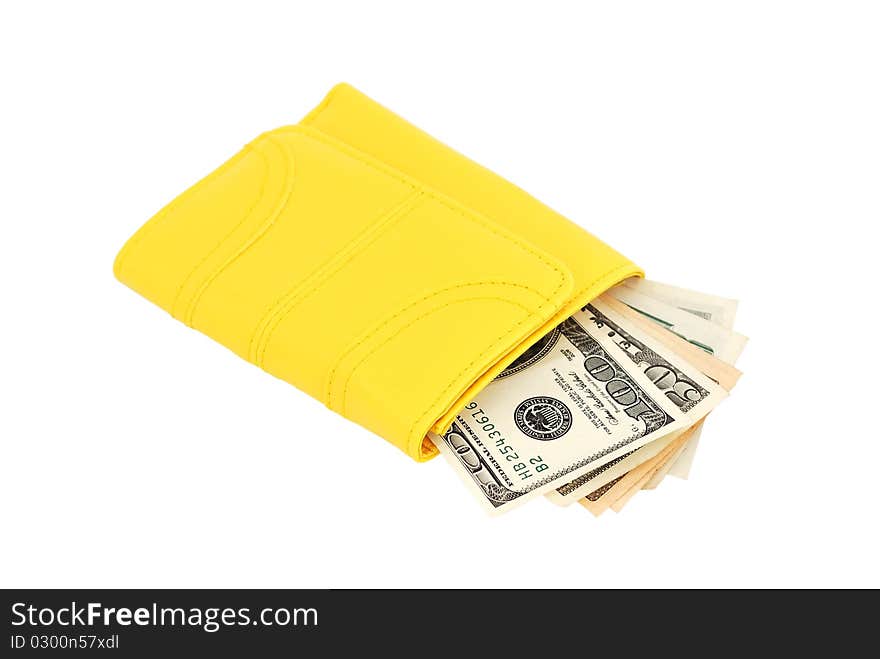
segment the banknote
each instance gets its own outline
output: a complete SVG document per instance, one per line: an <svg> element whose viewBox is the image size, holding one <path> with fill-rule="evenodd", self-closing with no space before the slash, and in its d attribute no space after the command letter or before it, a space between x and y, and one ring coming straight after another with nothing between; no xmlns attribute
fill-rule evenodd
<svg viewBox="0 0 880 659"><path fill-rule="evenodd" d="M656 339L718 383L727 391L732 390L741 374L735 367L708 354L649 320L646 316L635 313L632 309L608 295L603 297L604 301L619 313L623 315L627 315L628 319L642 330ZM703 428L701 422L692 433L680 456L685 456L689 451L693 451ZM646 445L643 450L651 449L651 445ZM656 443L663 443L663 439Z"/></svg>
<svg viewBox="0 0 880 659"><path fill-rule="evenodd" d="M612 298L603 296L586 307L590 320L623 350L631 361L648 376L654 389L676 405L690 420L689 427L704 417L728 394L722 386L671 348L650 334L657 330L664 331L642 318L638 314ZM547 498L559 505L567 505L590 493L666 448L665 444L657 444L644 451L640 448L625 457L619 463L601 471L593 469L547 492ZM665 437L666 444L675 440Z"/></svg>
<svg viewBox="0 0 880 659"><path fill-rule="evenodd" d="M729 330L733 330L738 303L734 300L645 279L632 278L622 284L654 299L690 313Z"/></svg>
<svg viewBox="0 0 880 659"><path fill-rule="evenodd" d="M712 356L649 320L645 316L636 313L624 304L610 296L606 296L602 299L614 311L622 315L630 314L629 320L642 331L664 344L682 358L718 383L728 391L733 388L740 374L736 368ZM631 498L633 488L637 489L650 482L650 480L676 452L678 447L690 440L692 436L700 432L702 425L702 420L697 426L686 431L658 455L643 463L626 474L584 496L579 503L595 514L599 514L610 507L620 509Z"/></svg>
<svg viewBox="0 0 880 659"><path fill-rule="evenodd" d="M608 293L623 301L656 323L667 328L673 327L676 320L680 320L682 310L707 321L710 325L730 330L733 326L738 305L736 301L708 294L646 280L629 280ZM687 322L687 331L692 343L729 363L734 364L745 345L746 338L735 332L723 332L699 322ZM670 462L667 469L656 475L647 487L655 487L667 472L679 478L687 478L701 434L698 430L686 445ZM652 298L654 302L638 305L645 297ZM635 293L621 292L624 286Z"/></svg>
<svg viewBox="0 0 880 659"><path fill-rule="evenodd" d="M620 316L625 318L642 332L651 337L719 384L728 392L734 387L741 373L737 368L713 356L665 329L611 296L607 294L600 297L603 304Z"/></svg>
<svg viewBox="0 0 880 659"><path fill-rule="evenodd" d="M669 317L678 308L713 324L731 330L734 324L738 303L734 300L656 282L643 280L629 280L624 284L630 289L654 299L655 303L650 312L640 309L641 313L664 327L670 327L675 321ZM698 324L689 328L696 339L695 344L708 346L713 354L733 365L736 361L745 344L744 337L734 332L729 334L700 331L706 326ZM687 479L697 450L702 430L693 435L685 447L669 460L665 469L661 469L646 486L646 490L656 487L667 473L679 478ZM630 303L637 302L636 298L630 297Z"/></svg>
<svg viewBox="0 0 880 659"><path fill-rule="evenodd" d="M611 482L616 480L644 462L654 457L661 452L678 437L680 433L671 433L598 467L559 487L548 491L545 496L552 502L562 506L570 505L577 497L566 495L573 494L580 488L579 496L602 487Z"/></svg>
<svg viewBox="0 0 880 659"><path fill-rule="evenodd" d="M649 296L636 290L629 285L624 285L613 288L609 294L689 342L724 361L733 364L741 353L747 341L747 337L693 314L685 311Z"/></svg>
<svg viewBox="0 0 880 659"><path fill-rule="evenodd" d="M601 315L593 309L570 316L539 342L540 348L529 351L507 368L458 414L447 433L430 437L484 507L492 512L501 512L609 462L655 440L690 426L694 419L687 414L700 398L715 393L692 381L679 382L661 359L650 372L631 355L630 344L606 325ZM665 391L657 386L658 379L668 384Z"/></svg>
<svg viewBox="0 0 880 659"><path fill-rule="evenodd" d="M597 517L620 500L623 505L649 481L652 476L662 465L678 448L686 443L694 432L700 427L701 422L695 426L677 434L677 438L654 457L644 462L613 481L578 499L579 503Z"/></svg>
<svg viewBox="0 0 880 659"><path fill-rule="evenodd" d="M598 304L605 305L621 318L625 318L631 327L638 327L640 331L662 344L667 354L675 354L680 363L689 363L721 383L722 388L732 387L740 373L715 359L651 322L646 318L606 294ZM567 505L573 498L587 494L594 488L599 488L617 479L628 471L665 449L677 437L668 435L629 454L615 464L581 476L576 483L569 484L547 494L548 498L561 505ZM708 400L707 410L715 405Z"/></svg>

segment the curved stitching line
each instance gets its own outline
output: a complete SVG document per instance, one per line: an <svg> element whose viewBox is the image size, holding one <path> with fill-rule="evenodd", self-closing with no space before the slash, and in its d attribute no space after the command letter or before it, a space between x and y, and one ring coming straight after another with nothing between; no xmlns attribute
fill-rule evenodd
<svg viewBox="0 0 880 659"><path fill-rule="evenodd" d="M295 161L289 146L283 142L278 141L267 135L264 139L275 144L285 155L286 169L282 180L285 180L285 190L280 202L267 221L257 229L239 250L216 269L214 273L203 282L189 307L186 317L186 323L191 325L197 307L203 295L211 285L223 272L262 238L275 223L287 206L295 186Z"/></svg>
<svg viewBox="0 0 880 659"><path fill-rule="evenodd" d="M357 341L342 353L330 373L326 389L325 404L332 409L331 400L333 385L337 371L341 364L348 355L366 342L388 325L411 309L431 298L451 291L469 287L477 287L497 285L523 289L529 291L545 301L550 301L543 294L530 286L501 280L485 280L487 281L472 282L450 286L433 292L418 299L384 320L367 334Z"/></svg>
<svg viewBox="0 0 880 659"><path fill-rule="evenodd" d="M179 194L141 227L129 240L123 247L116 261L115 268L118 273L122 273L123 263L127 261L133 249L166 220L173 210L177 208L188 195L190 191L213 179L242 160L252 149L251 143L248 143L227 161Z"/></svg>
<svg viewBox="0 0 880 659"><path fill-rule="evenodd" d="M551 299L563 288L567 274L553 263L521 241L514 235L507 235L500 233L479 216L466 214L460 209L453 206L420 183L425 192L440 203L476 223L481 225L486 229L513 243L542 262L560 275L560 283L551 295ZM312 127L306 126L289 126L277 130L304 134L347 153L356 159L401 181L406 181L409 177L404 178L400 173L387 166L366 160L361 153L345 142L331 139L323 133ZM410 430L407 448L407 452L411 454L409 450L415 428L430 411L446 394L457 379L473 366L476 359L458 374L428 409L417 418ZM632 267L631 262L609 270L568 299L579 297L597 283L617 271ZM528 319L524 319L498 338L487 350L493 350L504 337L512 332ZM545 305L541 305L534 311L536 315Z"/></svg>
<svg viewBox="0 0 880 659"><path fill-rule="evenodd" d="M378 351L403 332L428 316L452 305L477 300L495 300L508 303L524 310L527 314L526 318L531 317L532 310L524 305L512 300L495 296L476 296L468 298L461 298L452 300L432 308L428 311L422 314L400 328L394 333L375 346L355 364L348 374L345 381L339 413L345 415L348 386L355 372L366 361Z"/></svg>
<svg viewBox="0 0 880 659"><path fill-rule="evenodd" d="M548 267L559 274L561 280L565 281L566 273L540 253L522 241L514 234L507 235L489 223L488 219L473 213L467 213L461 208L452 204L437 193L418 181L378 162L372 162L364 157L364 154L345 142L338 140L333 140L320 131L308 126L287 126L275 130L282 132L289 131L301 134L324 143L329 146L348 153L348 155L379 171L383 172L399 181L420 187L428 195L450 210L481 226L486 230L514 244L540 261Z"/></svg>
<svg viewBox="0 0 880 659"><path fill-rule="evenodd" d="M409 448L412 443L412 434L416 426L421 420L447 393L461 376L473 367L479 358L479 354L463 369L458 373L435 400L415 421L409 432L409 437L407 441L407 452L409 452ZM507 336L515 331L524 323L532 317L531 315L515 324L491 343L489 347L482 351L481 354L493 351L502 340ZM537 316L539 311L546 305L543 303L535 309L534 315ZM564 280L562 280L559 286L553 294L554 296L562 287Z"/></svg>
<svg viewBox="0 0 880 659"><path fill-rule="evenodd" d="M371 222L350 241L347 246L325 261L283 294L265 311L258 324L249 344L249 356L253 350L254 363L262 367L268 346L275 331L282 321L300 304L313 294L331 278L390 229L396 223L401 221L413 211L422 197L422 192L410 192L405 199L398 203L390 210L385 212L377 219ZM334 269L315 281L313 288L300 296L295 296L296 290L313 277L320 277L319 270L328 267L350 246L351 251ZM361 245L355 244L360 240L365 240ZM255 349L254 340L259 336ZM369 233L374 230L375 234L371 237ZM289 300L281 302L286 298L291 296Z"/></svg>
<svg viewBox="0 0 880 659"><path fill-rule="evenodd" d="M263 162L265 169L261 182L259 193L254 201L239 221L226 235L222 237L210 251L194 266L187 276L183 279L178 287L170 307L170 311L173 315L180 296L185 286L206 261L217 252L220 248L250 217L265 194L266 185L269 177L269 169L268 158L258 149L254 149L255 153L259 154Z"/></svg>
<svg viewBox="0 0 880 659"><path fill-rule="evenodd" d="M526 289L543 298L541 294L526 286L508 282L476 282L468 284L464 284L446 288L424 297L408 306L384 321L369 333L344 352L335 365L328 380L327 395L327 405L330 406L333 388L332 386L337 370L346 357L407 311L430 298L438 296L449 291L472 286L477 287L493 285L517 287ZM348 385L354 373L363 360L360 361L349 372L346 378L343 393L342 402L340 406L340 413L344 415ZM527 310L531 314L532 310L512 300L495 296L483 296L479 299L496 299L508 302ZM396 336L413 323L409 323L383 342L380 346ZM374 349L367 356L376 350Z"/></svg>
<svg viewBox="0 0 880 659"><path fill-rule="evenodd" d="M407 454L412 455L411 447L413 443L413 436L417 426L424 422L423 420L448 392L455 384L457 380L469 370L470 370L479 358L479 355L457 375L451 380L449 384L434 401L421 415L417 417L410 429L407 442ZM608 278L615 273L622 270L632 268L634 264L626 263L607 271L602 275L593 280L590 284L586 285L575 295L568 298L571 300L578 298L594 286L603 280ZM493 344L484 352L488 352L492 350L509 334L516 330L527 318L515 325L493 342ZM420 436L419 443L423 440Z"/></svg>
<svg viewBox="0 0 880 659"><path fill-rule="evenodd" d="M446 207L467 219L481 226L486 230L514 244L524 251L540 261L559 275L559 283L556 289L551 293L550 298L554 298L563 287L567 279L566 273L555 264L523 242L514 235L508 235L500 232L479 215L465 213L462 209L452 205L422 184L418 184L430 196ZM403 177L401 173L379 163L369 161L358 151L348 144L340 140L332 140L323 133L311 127L305 126L289 126L277 130L303 134L337 149L346 152L352 157L400 181L408 182L409 177ZM529 318L517 324L498 338L487 350L492 350L506 336L511 333ZM450 384L441 394L438 398L421 416L425 416L448 391L452 384ZM407 448L412 444L412 434L417 424L421 422L421 417L418 417L411 428ZM476 359L454 378L459 379L463 373L471 368ZM534 314L537 315L545 305L543 304L536 308Z"/></svg>

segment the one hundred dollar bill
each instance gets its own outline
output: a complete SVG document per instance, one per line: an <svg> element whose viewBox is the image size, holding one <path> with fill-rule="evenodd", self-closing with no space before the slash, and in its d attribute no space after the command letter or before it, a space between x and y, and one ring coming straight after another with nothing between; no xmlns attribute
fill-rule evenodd
<svg viewBox="0 0 880 659"><path fill-rule="evenodd" d="M704 322L686 322L687 340L733 366L744 347L746 338L737 333L720 331L716 328L732 330L735 320L738 303L734 300L652 281L632 279L611 290L609 294L624 302L660 326L670 329L682 318L681 310L702 319L717 328L708 327ZM667 473L680 478L687 478L696 453L702 431L702 426L675 457L670 459L666 468L659 470L646 485L646 489L655 488ZM647 306L638 304L646 298L653 300Z"/></svg>
<svg viewBox="0 0 880 659"><path fill-rule="evenodd" d="M610 295L606 294L601 297L602 302L611 308L618 315L627 319L627 323L638 327L638 331L654 339L685 361L693 365L720 385L726 391L731 391L742 374L739 370L669 331L616 299Z"/></svg>
<svg viewBox="0 0 880 659"><path fill-rule="evenodd" d="M738 370L649 320L648 318L610 296L604 296L603 300L614 311L632 323L647 335L652 337L668 348L674 354L685 360L728 391L732 390L741 374ZM595 515L599 515L609 507L617 511L666 464L683 444L687 443L691 436L702 428L702 419L697 425L685 431L658 454L610 482L585 495L578 501Z"/></svg>
<svg viewBox="0 0 880 659"><path fill-rule="evenodd" d="M651 378L666 382L672 375L658 372L666 367L658 361L657 368L646 376L643 365L633 359L628 342L612 332L592 308L568 318L512 364L458 414L450 429L443 436L431 435L434 442L487 510L498 513L548 491L657 439L686 428L693 423L687 412L692 405L711 393L692 381L672 383L664 393ZM682 398L681 406L670 398L671 392Z"/></svg>
<svg viewBox="0 0 880 659"><path fill-rule="evenodd" d="M722 386L684 358L642 328L641 321L632 320L631 316L636 313L612 299L600 298L586 307L592 322L619 346L634 365L650 379L654 394L664 396L690 418L689 427L704 417L728 394ZM638 448L624 457L616 464L586 472L547 493L547 498L560 505L567 505L591 493L622 476L635 467L665 450L675 437L659 438L656 444Z"/></svg>

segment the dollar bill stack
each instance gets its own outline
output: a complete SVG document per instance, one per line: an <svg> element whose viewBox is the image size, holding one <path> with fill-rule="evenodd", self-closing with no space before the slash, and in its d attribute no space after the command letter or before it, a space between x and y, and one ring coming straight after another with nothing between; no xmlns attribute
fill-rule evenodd
<svg viewBox="0 0 880 659"><path fill-rule="evenodd" d="M737 301L647 280L628 280L587 305L537 342L507 368L459 413L447 433L430 437L480 503L491 513L501 513L540 495L563 507L576 502L597 516L609 508L619 512L638 491L655 488L667 475L687 478L706 416L730 393L740 374L734 365L748 339L733 330Z"/></svg>

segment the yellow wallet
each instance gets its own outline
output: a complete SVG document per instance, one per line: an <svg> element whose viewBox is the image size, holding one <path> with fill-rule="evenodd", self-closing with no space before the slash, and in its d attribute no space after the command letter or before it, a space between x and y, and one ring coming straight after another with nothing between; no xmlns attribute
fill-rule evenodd
<svg viewBox="0 0 880 659"><path fill-rule="evenodd" d="M118 279L174 316L399 447L414 459L425 460L436 454L426 432L444 432L457 412L486 384L558 323L620 280L643 273L631 261L518 188L427 135L350 86L341 83L297 125L283 127L261 135L223 165L177 197L131 237L116 258L114 270Z"/></svg>

